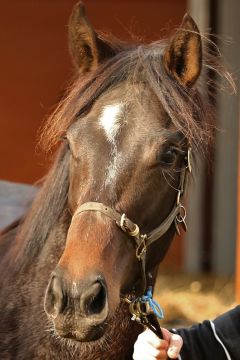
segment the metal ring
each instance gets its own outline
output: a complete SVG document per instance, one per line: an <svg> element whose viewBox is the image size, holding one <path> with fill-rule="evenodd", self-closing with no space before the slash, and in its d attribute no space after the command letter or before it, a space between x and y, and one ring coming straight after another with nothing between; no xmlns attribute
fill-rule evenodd
<svg viewBox="0 0 240 360"><path fill-rule="evenodd" d="M177 221L180 223L185 221L187 213L185 208L181 203L180 206L179 213L176 217Z"/></svg>

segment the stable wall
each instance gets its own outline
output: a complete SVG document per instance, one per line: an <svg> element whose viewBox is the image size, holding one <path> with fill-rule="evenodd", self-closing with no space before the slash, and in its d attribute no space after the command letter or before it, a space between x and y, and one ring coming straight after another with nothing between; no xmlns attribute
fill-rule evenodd
<svg viewBox="0 0 240 360"><path fill-rule="evenodd" d="M0 0L0 42L1 46L0 67L1 71L0 84L0 178L20 182L33 183L45 173L46 169L45 157L36 148L36 142L37 132L45 117L50 113L60 97L72 73L72 65L68 54L67 37L67 22L75 0ZM90 20L97 29L106 30L126 39L131 31L143 35L149 40L156 40L163 36L179 24L186 8L186 0L163 0L133 1L86 0L85 3Z"/></svg>

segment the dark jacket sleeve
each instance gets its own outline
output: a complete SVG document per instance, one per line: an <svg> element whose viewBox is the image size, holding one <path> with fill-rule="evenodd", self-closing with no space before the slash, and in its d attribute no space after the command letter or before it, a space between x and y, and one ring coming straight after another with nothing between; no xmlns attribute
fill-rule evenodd
<svg viewBox="0 0 240 360"><path fill-rule="evenodd" d="M222 315L213 321L204 321L203 323L195 325L188 329L179 329L173 332L178 333L183 339L183 347L181 351L181 360L211 360L215 359L220 360L232 359L230 360L240 360L240 306L237 306L236 308Z"/></svg>
<svg viewBox="0 0 240 360"><path fill-rule="evenodd" d="M213 321L217 333L219 337L227 348L232 360L240 360L240 306L238 306L224 314Z"/></svg>

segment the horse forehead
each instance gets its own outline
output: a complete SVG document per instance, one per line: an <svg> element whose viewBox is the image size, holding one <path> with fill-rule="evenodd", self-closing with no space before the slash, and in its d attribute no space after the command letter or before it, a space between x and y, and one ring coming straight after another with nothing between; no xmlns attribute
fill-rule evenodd
<svg viewBox="0 0 240 360"><path fill-rule="evenodd" d="M104 131L108 141L111 143L113 143L119 131L122 124L121 121L122 116L124 109L124 104L120 102L112 104L108 105L105 105L102 110L98 121L99 121L100 126Z"/></svg>

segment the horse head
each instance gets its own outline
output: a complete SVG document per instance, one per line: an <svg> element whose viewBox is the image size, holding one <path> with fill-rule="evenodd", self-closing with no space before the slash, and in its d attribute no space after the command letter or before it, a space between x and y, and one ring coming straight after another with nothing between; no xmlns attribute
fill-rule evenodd
<svg viewBox="0 0 240 360"><path fill-rule="evenodd" d="M69 155L69 180L68 205L72 218L67 235L65 248L49 281L45 298L45 311L52 320L58 335L84 342L96 340L104 336L119 308L123 297L134 292L141 293L142 285L142 256L145 256L144 263L147 272L153 272L164 256L175 233L176 216L172 218L165 230L159 238L146 248L144 241L144 234L149 234L166 220L179 203L179 198L183 193L182 174L189 165L186 160L194 131L201 127L196 114L198 96L194 87L201 70L202 59L201 40L198 28L190 16L185 16L181 26L167 44L155 43L148 45L139 45L119 43L113 44L96 33L86 17L83 6L80 2L75 7L70 19L69 30L70 51L79 74L79 78L82 83L80 96L75 87L74 119L64 133L65 148ZM79 108L77 98L92 98ZM134 226L129 229L123 228L127 223Z"/></svg>

